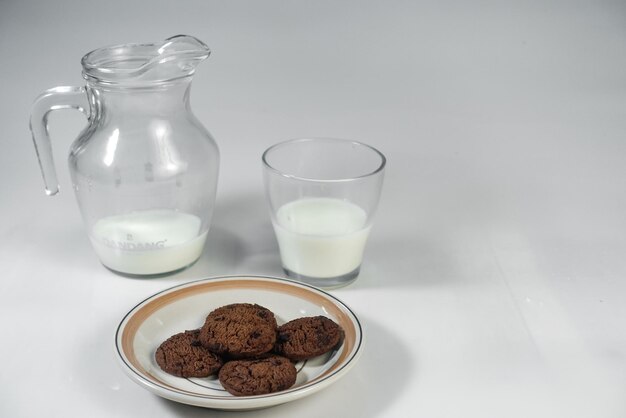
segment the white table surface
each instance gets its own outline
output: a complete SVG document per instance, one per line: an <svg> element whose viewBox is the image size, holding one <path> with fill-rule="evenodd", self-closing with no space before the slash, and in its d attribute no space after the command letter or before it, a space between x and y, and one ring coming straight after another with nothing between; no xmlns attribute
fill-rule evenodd
<svg viewBox="0 0 626 418"><path fill-rule="evenodd" d="M0 3L0 113L2 122L0 164L0 270L0 417L205 417L626 417L626 3L617 1L271 1L52 1L48 2L5 0ZM359 364L333 387L296 402L251 413L209 411L160 399L129 380L117 366L113 348L114 331L123 315L142 298L170 286L213 275L248 273L281 276L277 247L263 198L260 153L274 141L303 136L329 136L358 139L378 147L389 157L385 188L359 280L350 286L331 292L346 302L363 322L368 341ZM139 280L120 277L102 267L91 249L73 196L65 161L69 145L86 121L77 111L56 112L50 121L62 192L54 198L46 198L28 128L30 104L41 91L55 85L81 85L80 58L91 49L111 44L160 40L182 32L202 38L215 53L197 69L192 92L193 110L217 139L222 153L218 198L207 248L193 268L166 278Z"/></svg>

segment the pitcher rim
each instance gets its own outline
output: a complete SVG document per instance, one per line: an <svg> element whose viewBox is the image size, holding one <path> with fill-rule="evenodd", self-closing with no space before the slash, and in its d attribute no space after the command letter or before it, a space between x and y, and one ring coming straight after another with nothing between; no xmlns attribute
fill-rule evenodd
<svg viewBox="0 0 626 418"><path fill-rule="evenodd" d="M211 52L205 43L190 35L176 35L161 42L145 43L128 43L112 45L94 49L83 56L81 60L83 79L101 84L115 85L119 84L132 85L157 84L175 80L193 75L197 64L208 58ZM156 67L163 68L164 64L166 67L160 71Z"/></svg>

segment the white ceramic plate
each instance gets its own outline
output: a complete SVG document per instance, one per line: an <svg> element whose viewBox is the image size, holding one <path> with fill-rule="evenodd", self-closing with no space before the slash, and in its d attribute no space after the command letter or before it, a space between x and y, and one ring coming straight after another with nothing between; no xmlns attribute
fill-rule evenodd
<svg viewBox="0 0 626 418"><path fill-rule="evenodd" d="M285 279L254 276L232 276L211 278L176 286L158 293L141 302L125 315L118 327L115 339L116 349L121 366L127 375L141 386L158 395L177 402L209 408L232 410L244 410L268 407L302 398L329 386L343 376L353 367L360 355L363 343L363 332L356 315L342 302L330 294L311 286ZM325 315L338 323L345 330L345 338L341 347L337 350L322 356L296 364L298 375L295 385L288 390L266 395L239 397L232 396L223 389L216 377L204 378L179 378L163 372L154 360L154 354L158 346L165 340L176 333L201 327L207 314L214 309L230 303L256 303L266 307L275 313L279 325L292 319L305 316Z"/></svg>

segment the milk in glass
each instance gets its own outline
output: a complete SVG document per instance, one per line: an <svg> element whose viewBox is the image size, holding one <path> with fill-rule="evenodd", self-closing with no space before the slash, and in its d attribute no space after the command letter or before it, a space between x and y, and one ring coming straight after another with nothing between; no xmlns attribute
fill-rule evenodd
<svg viewBox="0 0 626 418"><path fill-rule="evenodd" d="M333 198L304 198L287 203L278 209L274 225L284 268L300 275L321 278L339 277L354 271L360 266L370 228L367 224L367 214L363 209L349 201Z"/></svg>

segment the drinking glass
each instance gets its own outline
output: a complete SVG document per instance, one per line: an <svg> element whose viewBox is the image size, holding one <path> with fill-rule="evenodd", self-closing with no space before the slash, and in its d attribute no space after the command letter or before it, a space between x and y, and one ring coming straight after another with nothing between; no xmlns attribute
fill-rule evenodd
<svg viewBox="0 0 626 418"><path fill-rule="evenodd" d="M267 149L262 156L265 189L275 233L278 241L282 265L287 276L319 287L332 288L347 285L356 279L359 273L364 251L378 203L383 182L386 159L382 153L373 147L357 141L331 138L302 138L279 143Z"/></svg>

